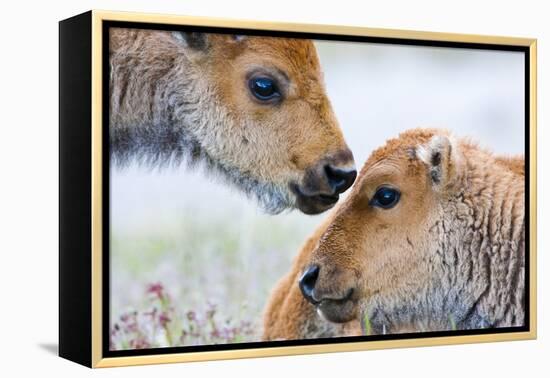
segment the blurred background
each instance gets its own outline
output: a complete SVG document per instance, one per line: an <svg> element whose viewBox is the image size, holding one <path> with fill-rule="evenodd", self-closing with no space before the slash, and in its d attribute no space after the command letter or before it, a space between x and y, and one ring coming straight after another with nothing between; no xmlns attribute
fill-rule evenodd
<svg viewBox="0 0 550 378"><path fill-rule="evenodd" d="M239 192L208 177L201 171L189 171L185 167L161 170L132 166L123 170L111 169L111 348L116 349L236 342L258 341L261 335L262 310L273 286L287 271L301 244L325 215L307 216L295 211L274 216L263 214L256 205ZM413 127L434 127L450 129L457 135L470 137L485 147L502 154L522 154L524 150L524 60L523 53L359 43L317 41L316 45L324 72L327 92L359 169L372 150L400 132Z"/></svg>

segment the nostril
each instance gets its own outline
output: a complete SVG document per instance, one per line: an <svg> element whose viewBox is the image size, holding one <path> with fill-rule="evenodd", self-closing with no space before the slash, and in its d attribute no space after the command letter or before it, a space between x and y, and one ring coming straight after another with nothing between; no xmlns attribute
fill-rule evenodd
<svg viewBox="0 0 550 378"><path fill-rule="evenodd" d="M313 293L315 286L319 273L319 265L310 265L304 272L299 280L299 286L302 293L305 298L312 303L316 303L313 297Z"/></svg>
<svg viewBox="0 0 550 378"><path fill-rule="evenodd" d="M330 165L325 165L325 173L329 184L335 194L339 194L347 190L353 183L356 177L357 173L355 169L346 170L344 169L334 167Z"/></svg>

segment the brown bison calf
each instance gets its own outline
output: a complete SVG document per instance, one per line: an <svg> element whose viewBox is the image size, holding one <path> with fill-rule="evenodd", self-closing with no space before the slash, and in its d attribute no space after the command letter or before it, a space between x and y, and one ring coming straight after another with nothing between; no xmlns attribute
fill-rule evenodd
<svg viewBox="0 0 550 378"><path fill-rule="evenodd" d="M525 182L523 157L510 159L496 156L466 140L453 140L445 131L416 129L402 134L374 152L364 166L348 198L335 210L302 249L288 275L283 278L273 293L265 312L264 338L268 340L353 335L519 326L525 322L525 205L524 196Z"/></svg>
<svg viewBox="0 0 550 378"><path fill-rule="evenodd" d="M246 193L255 197L268 212L277 213L288 208L299 208L303 213L313 214L325 211L336 203L340 194L350 187L356 176L352 155L345 142L325 91L317 53L311 40L259 37L114 28L110 30L109 54L110 70L110 132L112 160L122 166L132 159L152 165L179 163L184 160L190 163L201 162Z"/></svg>

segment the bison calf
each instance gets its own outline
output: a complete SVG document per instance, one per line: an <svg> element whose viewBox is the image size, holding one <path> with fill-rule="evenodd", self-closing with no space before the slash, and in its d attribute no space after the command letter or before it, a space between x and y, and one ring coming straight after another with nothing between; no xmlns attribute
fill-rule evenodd
<svg viewBox="0 0 550 378"><path fill-rule="evenodd" d="M291 270L274 291L265 312L264 338L268 340L354 335L520 326L525 322L525 182L523 157L513 158L498 157L465 139L456 140L444 131L415 129L402 134L374 152L364 166L349 196L306 243L297 257Z"/></svg>
<svg viewBox="0 0 550 378"><path fill-rule="evenodd" d="M339 195L350 187L356 176L352 155L346 144L325 91L318 57L312 41L303 39L248 37L225 34L196 33L114 28L110 30L109 54L110 72L110 133L112 160L119 165L134 160L156 165L182 161L199 162L257 200L269 213L277 213L289 208L297 208L306 214L315 214L327 210L337 202Z"/></svg>

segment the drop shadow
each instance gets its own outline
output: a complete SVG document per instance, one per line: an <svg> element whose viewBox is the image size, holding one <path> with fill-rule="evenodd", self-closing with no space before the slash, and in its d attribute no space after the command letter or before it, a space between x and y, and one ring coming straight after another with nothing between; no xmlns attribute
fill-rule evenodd
<svg viewBox="0 0 550 378"><path fill-rule="evenodd" d="M37 345L39 346L38 347L45 351L49 353L57 356L59 351L58 344L54 343L41 343Z"/></svg>

